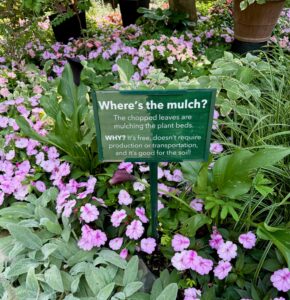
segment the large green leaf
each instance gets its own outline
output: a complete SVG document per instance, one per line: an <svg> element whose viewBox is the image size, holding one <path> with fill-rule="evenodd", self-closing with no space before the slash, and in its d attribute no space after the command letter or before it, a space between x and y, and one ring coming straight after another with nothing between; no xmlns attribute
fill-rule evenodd
<svg viewBox="0 0 290 300"><path fill-rule="evenodd" d="M105 261L118 267L122 269L126 269L127 265L127 262L120 257L117 253L109 250L102 250L99 254Z"/></svg>
<svg viewBox="0 0 290 300"><path fill-rule="evenodd" d="M124 272L123 283L124 286L136 280L138 273L138 267L139 261L137 256L133 256L128 263L126 268Z"/></svg>
<svg viewBox="0 0 290 300"><path fill-rule="evenodd" d="M201 214L196 214L183 222L181 229L181 233L189 237L194 237L198 229L207 224L211 224L212 220L205 215Z"/></svg>
<svg viewBox="0 0 290 300"><path fill-rule="evenodd" d="M157 298L156 300L176 300L177 298L178 287L176 283L172 283L167 286Z"/></svg>
<svg viewBox="0 0 290 300"><path fill-rule="evenodd" d="M113 291L114 287L115 287L115 283L113 282L107 285L99 291L99 292L96 299L99 300L105 300L109 299L110 296Z"/></svg>
<svg viewBox="0 0 290 300"><path fill-rule="evenodd" d="M61 274L59 269L54 265L52 265L44 274L45 282L53 289L60 292L64 292L64 288Z"/></svg>
<svg viewBox="0 0 290 300"><path fill-rule="evenodd" d="M19 275L27 273L31 268L34 269L39 266L40 263L32 259L28 258L22 258L24 259L20 259L11 265L7 274L8 278L19 276Z"/></svg>
<svg viewBox="0 0 290 300"><path fill-rule="evenodd" d="M268 224L262 223L264 224L260 224L257 231L257 235L262 239L271 241L280 251L284 257L288 265L288 268L290 268L290 228L282 227L273 227L266 225Z"/></svg>
<svg viewBox="0 0 290 300"><path fill-rule="evenodd" d="M134 68L132 64L129 60L125 59L119 59L117 62L119 75L120 77L120 82L128 84L130 80L130 79L134 73Z"/></svg>
<svg viewBox="0 0 290 300"><path fill-rule="evenodd" d="M34 249L37 250L41 248L42 244L42 242L40 238L29 229L16 224L9 224L8 226L8 230L12 236L26 247L30 249Z"/></svg>
<svg viewBox="0 0 290 300"><path fill-rule="evenodd" d="M222 157L218 159L214 166L213 171L214 184L218 188L220 193L232 198L242 195L248 192L252 184L252 180L250 176L250 172L255 169L273 165L286 156L290 154L290 149L284 148L267 148L253 153L247 150L238 150L233 154Z"/></svg>
<svg viewBox="0 0 290 300"><path fill-rule="evenodd" d="M127 298L128 297L129 297L133 295L134 294L143 287L143 283L139 281L135 282L131 282L125 286L124 291L124 292Z"/></svg>

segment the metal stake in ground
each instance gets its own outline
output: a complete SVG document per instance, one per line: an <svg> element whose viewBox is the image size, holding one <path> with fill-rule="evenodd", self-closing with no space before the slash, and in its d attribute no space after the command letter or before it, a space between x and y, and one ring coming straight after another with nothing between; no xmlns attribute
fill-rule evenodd
<svg viewBox="0 0 290 300"><path fill-rule="evenodd" d="M153 163L149 163L150 173L150 192L151 212L151 233L152 237L157 238L158 236L157 232L158 220L158 176L157 178L158 172L158 163L156 162L151 162Z"/></svg>

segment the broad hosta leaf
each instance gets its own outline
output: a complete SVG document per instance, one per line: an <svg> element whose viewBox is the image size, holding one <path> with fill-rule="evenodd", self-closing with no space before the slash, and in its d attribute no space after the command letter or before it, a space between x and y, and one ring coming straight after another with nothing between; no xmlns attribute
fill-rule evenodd
<svg viewBox="0 0 290 300"><path fill-rule="evenodd" d="M177 298L178 287L176 283L171 283L173 284L168 285L157 298L156 300L176 300Z"/></svg>
<svg viewBox="0 0 290 300"><path fill-rule="evenodd" d="M127 284L136 280L138 272L138 265L139 261L137 256L133 256L128 263L126 268L124 272L123 283L124 286L128 285Z"/></svg>
<svg viewBox="0 0 290 300"><path fill-rule="evenodd" d="M42 242L40 238L36 235L29 229L16 224L10 224L8 227L8 229L10 233L15 239L21 243L26 247L30 249L35 249L37 250L41 248L42 244Z"/></svg>
<svg viewBox="0 0 290 300"><path fill-rule="evenodd" d="M278 248L284 257L288 265L288 268L290 268L290 229L285 227L281 228L275 227L271 227L264 223L260 224L257 231L257 235L262 239L272 241L274 245Z"/></svg>
<svg viewBox="0 0 290 300"><path fill-rule="evenodd" d="M114 287L115 287L115 283L113 282L107 285L103 288L100 291L97 296L97 300L105 300L109 299L110 296L113 291Z"/></svg>
<svg viewBox="0 0 290 300"><path fill-rule="evenodd" d="M269 166L273 165L277 162L282 159L286 156L290 154L290 149L284 148L265 148L267 149L260 150L255 153L251 153L250 151L246 150L239 150L234 153L230 155L225 156L218 159L214 166L213 170L214 182L218 188L220 193L232 198L242 195L248 192L251 187L252 183L250 176L250 171L255 169Z"/></svg>
<svg viewBox="0 0 290 300"><path fill-rule="evenodd" d="M119 59L117 62L119 75L120 77L120 81L123 83L129 83L130 79L134 73L134 69L130 61L126 59Z"/></svg>
<svg viewBox="0 0 290 300"><path fill-rule="evenodd" d="M61 274L59 269L54 265L53 265L44 273L45 281L52 289L53 289L60 292L64 292L64 288Z"/></svg>

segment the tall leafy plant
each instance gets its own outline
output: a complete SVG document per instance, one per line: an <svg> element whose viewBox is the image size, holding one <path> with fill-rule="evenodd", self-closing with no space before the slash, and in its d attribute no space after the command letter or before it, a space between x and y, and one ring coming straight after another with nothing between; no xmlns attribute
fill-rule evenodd
<svg viewBox="0 0 290 300"><path fill-rule="evenodd" d="M72 71L68 63L64 70L61 78L58 84L57 94L49 96L42 97L41 104L44 109L47 116L51 118L53 122L52 127L46 136L41 136L34 131L24 117L20 116L16 118L18 124L25 135L44 143L55 146L66 155L61 158L72 163L77 167L85 171L92 171L96 166L98 162L97 160L94 123L92 110L89 104L87 96L88 89L82 82L78 87L74 84Z"/></svg>

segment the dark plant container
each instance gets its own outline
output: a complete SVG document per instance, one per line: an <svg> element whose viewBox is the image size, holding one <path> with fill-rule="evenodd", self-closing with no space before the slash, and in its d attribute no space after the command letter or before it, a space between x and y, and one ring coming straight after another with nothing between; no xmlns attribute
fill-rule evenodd
<svg viewBox="0 0 290 300"><path fill-rule="evenodd" d="M149 8L149 0L119 0L120 9L122 18L122 22L124 27L128 26L132 24L135 24L137 19L142 15L136 11L141 7Z"/></svg>
<svg viewBox="0 0 290 300"><path fill-rule="evenodd" d="M58 42L67 43L68 43L69 39L71 38L75 39L81 37L82 37L82 29L86 29L86 17L85 12L80 12L77 14L75 14L58 25L52 27L55 37ZM50 16L49 17L51 23L58 15L59 14L54 14Z"/></svg>
<svg viewBox="0 0 290 300"><path fill-rule="evenodd" d="M234 34L235 40L232 46L233 51L241 54L252 50L256 50L260 49L264 46L271 36L274 27L276 23L283 8L285 1L283 0L269 0L264 4L259 4L255 3L249 6L243 11L240 8L240 2L243 0L234 0Z"/></svg>

